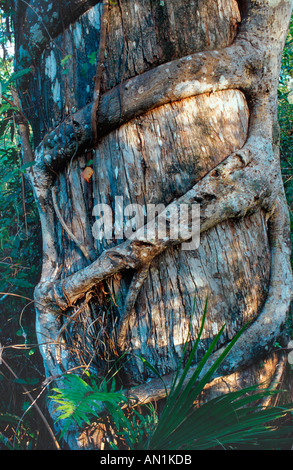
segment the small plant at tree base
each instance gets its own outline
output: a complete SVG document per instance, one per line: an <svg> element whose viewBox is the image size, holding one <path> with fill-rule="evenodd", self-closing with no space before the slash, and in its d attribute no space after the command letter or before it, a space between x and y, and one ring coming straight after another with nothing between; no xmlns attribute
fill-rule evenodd
<svg viewBox="0 0 293 470"><path fill-rule="evenodd" d="M88 381L82 379L79 375L73 374L68 374L63 378L64 388L52 388L54 394L50 396L51 400L57 404L55 412L62 413L57 417L56 422L60 420L64 421L60 438L62 438L72 424L76 424L81 428L90 423L90 418L97 417L106 409L112 409L117 407L128 400L123 393L115 391L115 379L112 380L110 390L108 390L108 384L110 383L105 380L99 382L96 378L91 376L88 372L84 372Z"/></svg>

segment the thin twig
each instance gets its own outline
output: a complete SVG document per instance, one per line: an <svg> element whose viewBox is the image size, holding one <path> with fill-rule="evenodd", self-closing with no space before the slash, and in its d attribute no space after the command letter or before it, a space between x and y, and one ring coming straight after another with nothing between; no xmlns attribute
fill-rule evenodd
<svg viewBox="0 0 293 470"><path fill-rule="evenodd" d="M54 209L60 223L68 235L71 240L75 242L75 243L79 248L82 252L86 259L90 261L91 260L88 251L84 245L80 242L78 240L68 227L65 222L60 212L57 201L56 194L57 188L53 186L52 191L52 198Z"/></svg>
<svg viewBox="0 0 293 470"><path fill-rule="evenodd" d="M11 87L11 91L13 99L14 104L17 108L21 118L21 122L18 122L19 136L20 136L22 155L22 164L30 163L34 162L34 153L30 141L30 129L29 122L22 110L20 101L17 90L13 87Z"/></svg>
<svg viewBox="0 0 293 470"><path fill-rule="evenodd" d="M125 351L126 345L126 339L127 333L130 327L130 322L133 317L134 308L135 304L144 282L147 277L151 263L150 262L142 268L135 273L131 282L125 303L124 311L122 316L120 320L119 328L117 336L118 336L118 345L121 350Z"/></svg>
<svg viewBox="0 0 293 470"><path fill-rule="evenodd" d="M126 56L126 42L127 42L126 38L124 22L123 16L123 12L120 0L118 0L118 5L120 12L121 18L121 22L123 38L123 51L122 70L122 75L120 84L119 88L120 108L121 120L123 117L123 109L122 90L122 86L124 79L125 68Z"/></svg>
<svg viewBox="0 0 293 470"><path fill-rule="evenodd" d="M37 405L36 401L29 392L23 384L22 387L32 404L36 409L45 425L48 431L51 436L55 446L57 450L61 450L61 449L57 440L49 424L38 405ZM7 363L2 356L1 361L13 376L16 380L18 377L15 373Z"/></svg>
<svg viewBox="0 0 293 470"><path fill-rule="evenodd" d="M97 123L97 116L96 116L99 103L101 82L102 73L104 65L105 54L106 40L106 36L107 28L109 20L109 5L108 0L103 0L103 9L101 19L100 39L99 46L99 55L97 65L95 80L94 96L93 101L93 105L91 115L91 120L93 136L93 143L96 144L98 138Z"/></svg>
<svg viewBox="0 0 293 470"><path fill-rule="evenodd" d="M59 331L56 342L59 343L59 340L62 334L67 328L71 321L72 321L81 313L83 309L88 303L92 295L91 296L91 292L89 292L86 294L86 298L85 300L79 308L75 311L73 313L71 316L67 317L66 321L63 325Z"/></svg>
<svg viewBox="0 0 293 470"><path fill-rule="evenodd" d="M37 17L41 22L49 38L52 43L56 47L62 52L64 52L63 51L59 45L55 42L47 28L42 18L42 17L36 8L35 8L27 2L24 0L19 0L21 1L35 13Z"/></svg>

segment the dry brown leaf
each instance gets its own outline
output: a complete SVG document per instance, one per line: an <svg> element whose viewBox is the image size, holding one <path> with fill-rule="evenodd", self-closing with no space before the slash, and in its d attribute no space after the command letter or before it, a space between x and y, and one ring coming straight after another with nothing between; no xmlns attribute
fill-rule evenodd
<svg viewBox="0 0 293 470"><path fill-rule="evenodd" d="M89 182L93 174L94 173L92 168L90 167L86 167L83 171L81 175L83 179L84 179L88 182Z"/></svg>

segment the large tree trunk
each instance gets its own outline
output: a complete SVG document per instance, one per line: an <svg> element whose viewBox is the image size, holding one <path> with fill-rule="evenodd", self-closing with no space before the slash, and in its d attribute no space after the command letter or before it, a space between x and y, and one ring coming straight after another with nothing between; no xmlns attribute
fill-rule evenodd
<svg viewBox="0 0 293 470"><path fill-rule="evenodd" d="M117 4L92 0L56 1L30 0L29 7L18 1L16 68L32 67L32 73L22 78L18 88L22 108L33 128L35 164L29 172L40 212L43 238L43 266L41 280L35 291L38 336L47 376L56 377L77 366L88 367L101 377L123 351L128 353L123 376L125 388L140 384L136 391L139 400L154 400L164 397L164 390L138 356L144 356L167 380L178 365L190 325L192 339L197 337L205 302L208 297L207 318L199 350L202 355L225 322L226 329L218 348L225 346L247 322L251 323L208 388L206 397L238 386L281 378L287 359L273 352L273 345L284 329L292 293L288 215L279 166L277 108L277 94L280 60L292 7L292 0L164 0L118 0ZM133 239L96 239L93 229L98 214L94 210L101 202L116 210L118 197L123 197L123 205L172 204L200 205L200 245L195 249L183 249L182 244L189 240L191 234L144 240L142 226ZM74 433L67 438L71 448L89 446L87 441ZM87 182L82 176L88 160L93 160L93 177ZM25 125L20 129L25 149L26 135ZM24 159L31 160L31 155L24 152Z"/></svg>

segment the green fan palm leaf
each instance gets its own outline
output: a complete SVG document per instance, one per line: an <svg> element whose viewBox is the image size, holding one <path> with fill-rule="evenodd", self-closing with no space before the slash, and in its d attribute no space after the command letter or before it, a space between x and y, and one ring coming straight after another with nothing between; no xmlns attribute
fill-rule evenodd
<svg viewBox="0 0 293 470"><path fill-rule="evenodd" d="M66 384L65 389L54 389L55 394L52 398L57 404L60 415L57 419L64 419L62 436L74 420L81 428L85 423L89 425L91 416L97 417L102 408L107 409L117 434L130 449L159 450L201 450L218 448L231 449L237 448L272 449L291 444L290 435L293 431L293 426L277 426L276 422L293 412L293 404L275 407L263 407L259 404L264 398L271 397L282 392L271 389L264 384L258 384L221 395L199 405L199 398L206 386L216 375L217 371L249 324L245 325L226 346L221 348L214 354L225 327L225 324L215 337L204 355L197 364L193 365L204 327L207 310L206 302L198 335L188 356L187 349L189 343L190 327L181 359L169 391L165 383L166 402L160 417L156 414L152 406L144 415L134 409L126 414L121 404L126 403L127 399L123 393L115 391L115 381L113 377L100 383L93 379L88 383L79 376L70 375L65 378ZM144 364L157 376L163 380L158 371L146 360L141 358ZM118 449L116 444L112 443L113 449Z"/></svg>
<svg viewBox="0 0 293 470"><path fill-rule="evenodd" d="M181 375L179 370L177 373L166 401L164 409L157 425L145 443L144 448L149 449L171 450L184 448L195 449L204 449L227 445L232 446L238 445L259 446L274 446L282 438L283 444L288 441L287 436L293 428L283 426L279 428L267 425L267 423L284 417L293 411L292 403L282 407L274 407L264 408L252 405L267 397L280 393L280 391L264 388L264 384L249 387L217 397L199 406L194 405L203 391L240 337L249 325L245 325L230 342L226 348L222 348L214 361L212 355L226 326L223 326L198 364L192 374L190 372L202 332L206 316L207 303L206 303L199 334ZM183 360L179 363L182 367Z"/></svg>

